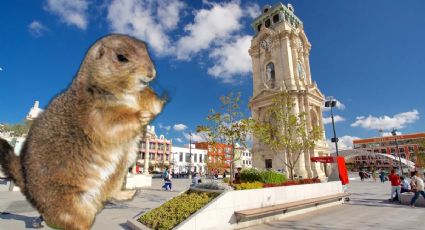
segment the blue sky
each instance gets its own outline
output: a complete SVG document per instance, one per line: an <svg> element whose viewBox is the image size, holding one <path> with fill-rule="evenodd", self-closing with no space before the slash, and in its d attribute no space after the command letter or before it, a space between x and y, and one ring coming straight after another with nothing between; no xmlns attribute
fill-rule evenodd
<svg viewBox="0 0 425 230"><path fill-rule="evenodd" d="M158 78L154 85L158 91L170 93L171 100L161 114L154 122L158 134L163 134L172 139L177 146L187 142L188 132L195 130L197 125L204 123L210 109L219 107L219 97L230 92L241 92L245 103L246 114L250 115L246 105L252 93L251 63L247 50L254 32L250 26L253 19L261 13L261 8L266 4L274 4L278 1L219 1L129 0L85 1L10 0L0 3L0 123L15 123L23 120L36 99L44 108L52 98L67 87L78 69L87 49L99 38L113 32L126 33L146 41L157 68ZM305 31L312 45L310 60L312 76L325 96L334 96L340 103L339 109L334 110L337 117L336 129L343 148L350 146L351 140L356 137L363 138L380 135L379 128L387 132L393 128L398 128L401 133L423 132L425 127L423 115L425 106L425 42L425 1L418 0L400 1L379 0L373 1L352 1L326 0L306 1L295 0L290 2L295 7L295 14L303 21ZM325 127L328 140L332 134L332 126L328 123ZM324 118L330 117L329 111L324 111Z"/></svg>

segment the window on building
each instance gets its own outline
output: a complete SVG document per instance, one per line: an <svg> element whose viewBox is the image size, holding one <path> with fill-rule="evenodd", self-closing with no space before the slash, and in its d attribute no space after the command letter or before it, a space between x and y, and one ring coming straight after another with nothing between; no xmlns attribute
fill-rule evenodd
<svg viewBox="0 0 425 230"><path fill-rule="evenodd" d="M166 156L166 159L164 160L169 161L169 154L164 155Z"/></svg>
<svg viewBox="0 0 425 230"><path fill-rule="evenodd" d="M197 162L197 158L198 154L194 154L194 162Z"/></svg>
<svg viewBox="0 0 425 230"><path fill-rule="evenodd" d="M271 62L267 64L266 69L266 83L271 89L275 88L275 68L273 63Z"/></svg>
<svg viewBox="0 0 425 230"><path fill-rule="evenodd" d="M145 152L142 152L141 155L141 159L145 159Z"/></svg>
<svg viewBox="0 0 425 230"><path fill-rule="evenodd" d="M273 16L273 22L276 23L279 21L279 14L277 14Z"/></svg>
<svg viewBox="0 0 425 230"><path fill-rule="evenodd" d="M183 153L180 152L179 155L179 162L183 162Z"/></svg>
<svg viewBox="0 0 425 230"><path fill-rule="evenodd" d="M149 159L152 160L157 160L155 158L155 154L153 153L149 153Z"/></svg>
<svg viewBox="0 0 425 230"><path fill-rule="evenodd" d="M199 157L199 163L203 163L203 154L200 154Z"/></svg>
<svg viewBox="0 0 425 230"><path fill-rule="evenodd" d="M190 157L191 159L190 153L186 153L185 156L185 162L190 163L191 161Z"/></svg>
<svg viewBox="0 0 425 230"><path fill-rule="evenodd" d="M305 75L303 67L301 61L298 61L297 68L298 72L298 76L300 79L304 79Z"/></svg>
<svg viewBox="0 0 425 230"><path fill-rule="evenodd" d="M272 167L272 159L265 159L265 168L267 169L271 169Z"/></svg>
<svg viewBox="0 0 425 230"><path fill-rule="evenodd" d="M404 148L399 148L399 152L402 153L404 152Z"/></svg>
<svg viewBox="0 0 425 230"><path fill-rule="evenodd" d="M267 19L265 22L265 27L268 28L269 28L271 23L270 19Z"/></svg>

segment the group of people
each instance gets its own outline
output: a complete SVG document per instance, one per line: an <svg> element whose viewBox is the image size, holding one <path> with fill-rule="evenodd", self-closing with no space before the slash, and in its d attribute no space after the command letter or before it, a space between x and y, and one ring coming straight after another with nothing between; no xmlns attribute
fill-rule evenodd
<svg viewBox="0 0 425 230"><path fill-rule="evenodd" d="M171 191L172 189L172 180L173 176L171 172L171 169L165 169L162 175L162 176L164 183L162 187L163 190L167 191ZM195 172L193 175L192 182L191 186L194 186L200 183L202 183L201 177L199 173Z"/></svg>
<svg viewBox="0 0 425 230"><path fill-rule="evenodd" d="M394 169L393 169L388 177L388 178L391 183L391 188L390 201L399 201L400 203L400 193L409 192L414 192L414 195L411 200L410 205L415 208L415 204L420 195L422 195L425 200L424 182L420 175L421 174L417 171L413 172L412 171L410 181L409 183L408 179L398 175L395 171Z"/></svg>

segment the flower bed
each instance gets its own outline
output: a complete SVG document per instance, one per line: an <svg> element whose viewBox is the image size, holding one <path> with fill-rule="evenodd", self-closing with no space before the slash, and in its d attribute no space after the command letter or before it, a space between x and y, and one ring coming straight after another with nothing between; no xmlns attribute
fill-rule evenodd
<svg viewBox="0 0 425 230"><path fill-rule="evenodd" d="M273 187L284 186L298 185L303 184L321 183L320 179L315 178L313 179L308 179L292 180L281 183L265 183L263 184L263 188Z"/></svg>
<svg viewBox="0 0 425 230"><path fill-rule="evenodd" d="M217 193L203 192L190 191L190 190L168 201L159 207L152 210L147 213L139 218L139 222L143 224L152 229L164 230L168 230L173 228L182 222L198 210L203 207L220 194Z"/></svg>

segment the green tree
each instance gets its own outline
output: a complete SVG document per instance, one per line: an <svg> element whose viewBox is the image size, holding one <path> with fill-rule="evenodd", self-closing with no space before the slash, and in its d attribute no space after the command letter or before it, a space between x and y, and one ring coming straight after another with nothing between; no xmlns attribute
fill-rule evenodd
<svg viewBox="0 0 425 230"><path fill-rule="evenodd" d="M204 133L210 148L215 152L222 151L222 143L230 147L230 151L225 154L224 160L228 161L230 165L230 183L233 182L234 175L235 161L238 160L235 156L235 149L237 142L242 148L246 148L247 144L247 140L250 133L253 120L245 117L240 107L241 101L241 94L239 91L236 95L230 92L227 96L220 96L221 105L219 111L212 109L206 119L208 123L207 125L199 125L197 128L197 132Z"/></svg>
<svg viewBox="0 0 425 230"><path fill-rule="evenodd" d="M12 124L8 124L0 125L0 132L5 133L9 133L10 136L15 137L20 137L25 135L28 133L30 126L31 123L27 122L21 122L23 123Z"/></svg>
<svg viewBox="0 0 425 230"><path fill-rule="evenodd" d="M314 126L311 130L307 130L307 126L306 113L304 112L297 114L294 113L295 104L294 100L288 92L283 91L276 94L270 106L266 109L263 121L257 121L253 129L253 133L258 140L272 151L282 160L289 170L289 175L291 179L294 179L294 169L300 157L303 153L312 149L315 147L315 141L319 140L322 136L322 132L320 127Z"/></svg>

